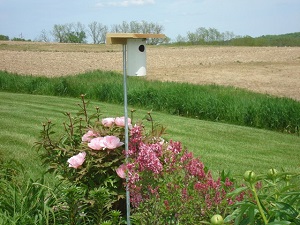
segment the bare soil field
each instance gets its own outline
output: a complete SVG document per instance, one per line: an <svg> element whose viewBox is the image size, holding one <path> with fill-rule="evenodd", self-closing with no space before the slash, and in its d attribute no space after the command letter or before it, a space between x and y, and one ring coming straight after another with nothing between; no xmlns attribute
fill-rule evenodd
<svg viewBox="0 0 300 225"><path fill-rule="evenodd" d="M152 80L183 82L198 84L214 84L239 87L261 93L265 93L277 96L288 97L300 101L300 47L219 47L197 46L174 47L170 46L147 46L147 79ZM20 74L48 76L49 77L71 75L99 69L100 70L117 71L122 73L122 46L116 45L62 44L52 43L42 43L20 42L2 41L0 44L0 70L4 70Z"/></svg>

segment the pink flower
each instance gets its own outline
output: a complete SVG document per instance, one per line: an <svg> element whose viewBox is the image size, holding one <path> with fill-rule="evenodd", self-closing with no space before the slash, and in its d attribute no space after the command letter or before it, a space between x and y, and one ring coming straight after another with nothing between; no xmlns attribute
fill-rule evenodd
<svg viewBox="0 0 300 225"><path fill-rule="evenodd" d="M125 177L126 179L126 174L127 166L124 164L123 164L119 166L120 167L116 169L116 172L119 177L124 179Z"/></svg>
<svg viewBox="0 0 300 225"><path fill-rule="evenodd" d="M101 143L103 148L111 149L115 149L115 148L119 147L125 143L119 141L121 140L117 137L115 136L105 136L102 141L102 143Z"/></svg>
<svg viewBox="0 0 300 225"><path fill-rule="evenodd" d="M85 152L81 152L83 153L80 153L68 159L69 167L72 167L76 169L82 165L85 160L86 153Z"/></svg>
<svg viewBox="0 0 300 225"><path fill-rule="evenodd" d="M96 137L98 135L94 132L95 131L89 130L87 133L82 136L82 142L87 142L91 141L92 137Z"/></svg>
<svg viewBox="0 0 300 225"><path fill-rule="evenodd" d="M139 147L139 151L138 156L136 160L138 163L142 171L147 169L151 171L156 174L158 174L163 170L163 166L160 161L156 154L151 147L151 145L146 145L148 144L141 143Z"/></svg>
<svg viewBox="0 0 300 225"><path fill-rule="evenodd" d="M182 150L181 142L178 142L170 140L170 142L167 148L167 150L169 150L176 154L179 154Z"/></svg>
<svg viewBox="0 0 300 225"><path fill-rule="evenodd" d="M110 127L114 124L115 120L114 118L106 118L102 119L102 125L106 127Z"/></svg>
<svg viewBox="0 0 300 225"><path fill-rule="evenodd" d="M187 170L190 175L200 178L204 178L205 176L204 165L199 159L195 158L191 159L193 160L190 160L186 167Z"/></svg>
<svg viewBox="0 0 300 225"><path fill-rule="evenodd" d="M116 125L121 127L125 127L125 117L116 117L115 119L115 123ZM132 119L128 118L128 126L132 127L131 126L131 120Z"/></svg>
<svg viewBox="0 0 300 225"><path fill-rule="evenodd" d="M93 138L90 142L89 144L88 142L88 147L89 147L94 150L102 150L103 148L103 139L105 138L101 137L96 137L98 138Z"/></svg>

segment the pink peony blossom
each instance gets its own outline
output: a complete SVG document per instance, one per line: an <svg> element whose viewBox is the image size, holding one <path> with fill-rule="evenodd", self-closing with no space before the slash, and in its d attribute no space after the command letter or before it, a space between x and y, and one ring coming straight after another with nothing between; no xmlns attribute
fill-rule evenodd
<svg viewBox="0 0 300 225"><path fill-rule="evenodd" d="M121 127L125 127L125 117L116 117L115 119L115 123L116 125ZM133 126L131 124L131 120L132 119L128 118L128 126L132 127L130 126Z"/></svg>
<svg viewBox="0 0 300 225"><path fill-rule="evenodd" d="M93 138L90 142L89 144L88 142L88 147L94 150L102 150L104 146L103 145L103 139L105 138L101 137L96 137L98 138Z"/></svg>
<svg viewBox="0 0 300 225"><path fill-rule="evenodd" d="M69 167L72 167L76 169L82 165L85 160L86 153L84 152L82 152L68 159Z"/></svg>
<svg viewBox="0 0 300 225"><path fill-rule="evenodd" d="M102 125L106 127L110 127L114 124L115 120L115 118L106 118L102 119Z"/></svg>
<svg viewBox="0 0 300 225"><path fill-rule="evenodd" d="M116 172L119 177L124 179L125 177L126 179L126 174L127 166L124 164L123 164L119 166L120 167L116 169Z"/></svg>
<svg viewBox="0 0 300 225"><path fill-rule="evenodd" d="M82 142L90 142L92 138L97 136L97 133L93 132L95 131L90 130L82 136Z"/></svg>
<svg viewBox="0 0 300 225"><path fill-rule="evenodd" d="M103 148L112 149L114 149L123 145L124 143L119 141L121 140L118 137L114 136L105 136L102 141L101 143Z"/></svg>

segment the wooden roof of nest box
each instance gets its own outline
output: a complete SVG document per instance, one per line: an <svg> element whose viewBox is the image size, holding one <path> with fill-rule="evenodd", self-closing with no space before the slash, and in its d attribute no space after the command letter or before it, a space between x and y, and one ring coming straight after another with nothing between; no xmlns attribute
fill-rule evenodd
<svg viewBox="0 0 300 225"><path fill-rule="evenodd" d="M152 34L134 33L108 33L106 36L106 44L127 44L127 39L139 39L156 38L165 38L165 35L163 34Z"/></svg>

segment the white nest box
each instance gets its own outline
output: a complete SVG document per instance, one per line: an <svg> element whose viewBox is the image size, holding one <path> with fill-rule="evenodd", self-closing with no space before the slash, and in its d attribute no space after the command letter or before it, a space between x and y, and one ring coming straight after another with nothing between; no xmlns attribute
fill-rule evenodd
<svg viewBox="0 0 300 225"><path fill-rule="evenodd" d="M132 76L145 76L146 74L146 39L128 39L127 42L127 75Z"/></svg>
<svg viewBox="0 0 300 225"><path fill-rule="evenodd" d="M146 74L146 39L149 38L163 38L166 36L162 34L146 34L126 33L111 33L106 35L106 43L109 44L121 44L126 46L126 71L126 75L131 76L145 76Z"/></svg>

